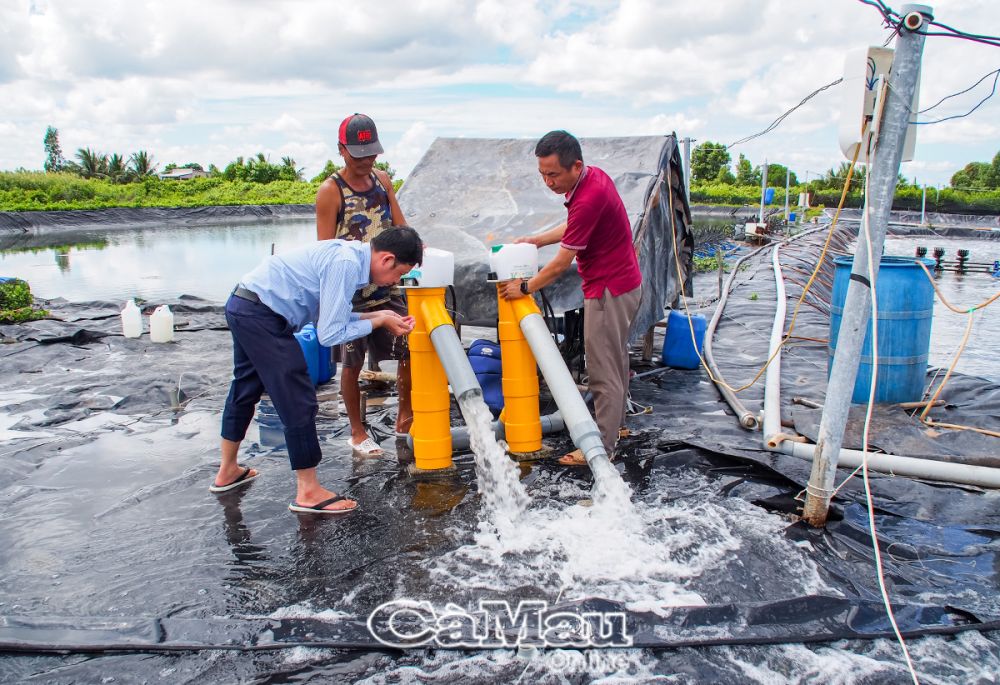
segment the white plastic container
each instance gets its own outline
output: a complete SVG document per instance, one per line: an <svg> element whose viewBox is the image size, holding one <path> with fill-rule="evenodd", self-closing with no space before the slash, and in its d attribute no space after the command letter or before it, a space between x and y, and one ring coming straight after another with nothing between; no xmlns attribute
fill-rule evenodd
<svg viewBox="0 0 1000 685"><path fill-rule="evenodd" d="M155 309L150 318L150 337L152 342L157 343L164 343L172 341L174 336L174 316L167 305L161 305Z"/></svg>
<svg viewBox="0 0 1000 685"><path fill-rule="evenodd" d="M432 288L449 286L453 285L454 275L454 253L435 248L424 248L423 253L422 264L404 275L401 280L404 287Z"/></svg>
<svg viewBox="0 0 1000 685"><path fill-rule="evenodd" d="M124 308L120 313L123 335L128 338L136 338L140 337L143 331L143 324L141 312L133 299L129 299L125 304Z"/></svg>
<svg viewBox="0 0 1000 685"><path fill-rule="evenodd" d="M538 250L535 245L528 243L518 243L516 244L502 244L493 247L489 260L491 273L496 274L497 280L502 281L514 279L526 279L535 276L538 272Z"/></svg>

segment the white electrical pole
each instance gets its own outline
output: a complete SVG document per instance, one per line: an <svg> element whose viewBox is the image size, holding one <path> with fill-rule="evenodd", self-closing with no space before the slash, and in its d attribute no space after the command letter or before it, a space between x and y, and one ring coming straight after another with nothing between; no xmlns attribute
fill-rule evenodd
<svg viewBox="0 0 1000 685"><path fill-rule="evenodd" d="M911 105L918 81L925 35L919 29L933 19L932 7L922 5L904 5L894 57L888 78L888 86L881 125L874 123L878 133L876 155L870 169L870 190L867 209L871 240L870 254L865 238L859 238L844 304L844 311L831 370L803 513L803 519L814 526L824 526L833 494L838 460L863 344L869 321L873 282L869 283L869 266L876 281L911 113Z"/></svg>
<svg viewBox="0 0 1000 685"><path fill-rule="evenodd" d="M762 166L762 178L760 202L759 223L765 225L766 225L764 213L765 209L765 197L768 178L768 164L766 158Z"/></svg>

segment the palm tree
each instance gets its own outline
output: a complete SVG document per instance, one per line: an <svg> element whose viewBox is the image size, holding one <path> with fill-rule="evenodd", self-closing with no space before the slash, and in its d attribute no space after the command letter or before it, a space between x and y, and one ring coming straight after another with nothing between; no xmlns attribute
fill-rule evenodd
<svg viewBox="0 0 1000 685"><path fill-rule="evenodd" d="M287 171L281 176L290 176L289 180L302 181L303 179L302 173L305 168L297 168L295 160L287 155L282 158L282 166L284 170L290 170L290 173Z"/></svg>
<svg viewBox="0 0 1000 685"><path fill-rule="evenodd" d="M124 183L127 179L128 169L124 158L119 153L114 153L107 159L107 177L114 183Z"/></svg>
<svg viewBox="0 0 1000 685"><path fill-rule="evenodd" d="M141 150L132 154L129 159L134 174L139 180L155 175L157 169L154 158L143 150Z"/></svg>
<svg viewBox="0 0 1000 685"><path fill-rule="evenodd" d="M89 148L81 148L77 150L76 156L79 161L80 175L86 178L99 178L107 176L108 166L108 159L107 155L93 151Z"/></svg>

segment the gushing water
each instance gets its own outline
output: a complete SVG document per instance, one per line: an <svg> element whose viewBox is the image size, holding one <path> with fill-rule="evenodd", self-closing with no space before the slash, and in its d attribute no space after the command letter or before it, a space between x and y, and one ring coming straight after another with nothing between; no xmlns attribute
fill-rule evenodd
<svg viewBox="0 0 1000 685"><path fill-rule="evenodd" d="M484 504L481 526L493 527L501 539L512 537L519 521L528 504L528 496L518 477L518 469L495 438L491 424L492 416L480 393L471 392L459 399L459 405L469 431L470 443L475 459L479 488Z"/></svg>

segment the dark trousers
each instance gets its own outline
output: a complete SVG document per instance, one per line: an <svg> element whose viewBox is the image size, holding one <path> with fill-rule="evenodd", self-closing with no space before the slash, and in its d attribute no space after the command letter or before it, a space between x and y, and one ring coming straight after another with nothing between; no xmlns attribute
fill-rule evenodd
<svg viewBox="0 0 1000 685"><path fill-rule="evenodd" d="M285 319L263 304L253 302L231 295L226 305L226 318L233 338L234 358L234 372L222 419L222 438L236 442L243 440L263 391L268 393L283 425L289 459L293 470L316 467L322 458L316 429L317 401L314 387L309 376L304 355L291 327Z"/></svg>

